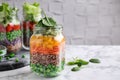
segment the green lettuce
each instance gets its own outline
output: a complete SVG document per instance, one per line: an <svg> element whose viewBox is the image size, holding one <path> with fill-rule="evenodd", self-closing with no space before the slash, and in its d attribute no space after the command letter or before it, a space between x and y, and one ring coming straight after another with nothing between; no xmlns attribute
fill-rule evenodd
<svg viewBox="0 0 120 80"><path fill-rule="evenodd" d="M2 25L7 25L9 23L13 20L13 17L15 17L17 13L18 9L17 8L13 8L8 5L8 3L2 3L0 6L0 23L4 24Z"/></svg>
<svg viewBox="0 0 120 80"><path fill-rule="evenodd" d="M24 17L26 21L32 21L39 22L37 21L41 20L42 16L41 15L41 9L39 3L36 3L36 2L32 4L26 3L24 3L23 8Z"/></svg>

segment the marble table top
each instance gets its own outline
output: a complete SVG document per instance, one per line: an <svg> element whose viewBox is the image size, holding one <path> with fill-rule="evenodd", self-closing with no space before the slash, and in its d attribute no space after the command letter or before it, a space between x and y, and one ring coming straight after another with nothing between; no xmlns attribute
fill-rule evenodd
<svg viewBox="0 0 120 80"><path fill-rule="evenodd" d="M65 68L65 69L61 74L60 76L52 78L48 78L40 77L31 72L30 68L28 67L30 66L27 66L23 68L18 69L10 71L0 72L0 80L120 80L120 46L101 46L103 45L99 46L83 46L77 45L79 46L73 45L67 45L66 48L66 62L67 62L73 59L73 57L78 57L82 59L89 60L91 58L97 58L101 60L101 63L99 64L95 64L91 63L77 72L72 72L71 69L72 67L66 65Z"/></svg>

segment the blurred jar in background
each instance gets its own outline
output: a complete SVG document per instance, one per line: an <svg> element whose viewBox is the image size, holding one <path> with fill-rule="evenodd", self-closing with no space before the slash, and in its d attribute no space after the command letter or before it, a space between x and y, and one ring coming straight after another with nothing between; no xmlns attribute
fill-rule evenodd
<svg viewBox="0 0 120 80"><path fill-rule="evenodd" d="M24 18L22 23L23 37L23 44L22 45L24 49L29 50L29 45L30 47L29 42L30 38L33 33L34 28L36 23L41 19L41 10L39 4L40 3L36 3L36 2L32 4L26 3L24 3L23 8L23 18Z"/></svg>
<svg viewBox="0 0 120 80"><path fill-rule="evenodd" d="M22 45L22 34L20 25L20 21L18 19L17 13L18 9L14 7L15 8L10 7L7 3L2 3L2 5L0 7L0 45L3 45L7 47L7 50L8 54L11 53L16 53L21 49Z"/></svg>

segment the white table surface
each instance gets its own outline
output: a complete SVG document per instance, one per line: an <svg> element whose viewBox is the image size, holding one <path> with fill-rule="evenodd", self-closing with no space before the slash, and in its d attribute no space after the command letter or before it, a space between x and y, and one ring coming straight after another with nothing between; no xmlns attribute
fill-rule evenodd
<svg viewBox="0 0 120 80"><path fill-rule="evenodd" d="M120 46L80 46L70 45L72 46L68 45L70 46L66 46L66 62L70 61L74 57L78 57L83 59L88 60L91 58L97 58L101 60L101 63L99 64L93 64L91 63L84 68L77 72L72 72L71 69L72 67L66 65L65 68L65 69L60 76L52 78L48 78L40 77L31 72L29 66L23 68L10 71L2 72L0 72L0 80L120 80Z"/></svg>

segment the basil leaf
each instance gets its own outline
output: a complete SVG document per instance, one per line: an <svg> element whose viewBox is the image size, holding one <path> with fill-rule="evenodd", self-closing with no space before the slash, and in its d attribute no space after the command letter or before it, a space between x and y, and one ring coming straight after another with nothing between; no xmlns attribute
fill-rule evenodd
<svg viewBox="0 0 120 80"><path fill-rule="evenodd" d="M81 62L81 65L88 65L90 63L86 61L81 59L77 59L75 62L75 64L80 64Z"/></svg>
<svg viewBox="0 0 120 80"><path fill-rule="evenodd" d="M100 60L98 59L90 59L89 62L94 63L100 63Z"/></svg>
<svg viewBox="0 0 120 80"><path fill-rule="evenodd" d="M70 70L73 71L79 71L81 69L78 67L74 67Z"/></svg>
<svg viewBox="0 0 120 80"><path fill-rule="evenodd" d="M38 23L38 24L35 25L38 27L43 27L43 24L41 19Z"/></svg>
<svg viewBox="0 0 120 80"><path fill-rule="evenodd" d="M53 19L49 17L44 17L46 18L42 19L42 23L46 26L56 27L55 26L57 25L55 21L54 19L53 21Z"/></svg>
<svg viewBox="0 0 120 80"><path fill-rule="evenodd" d="M73 61L69 62L68 61L67 65L75 65L75 62L71 62Z"/></svg>

